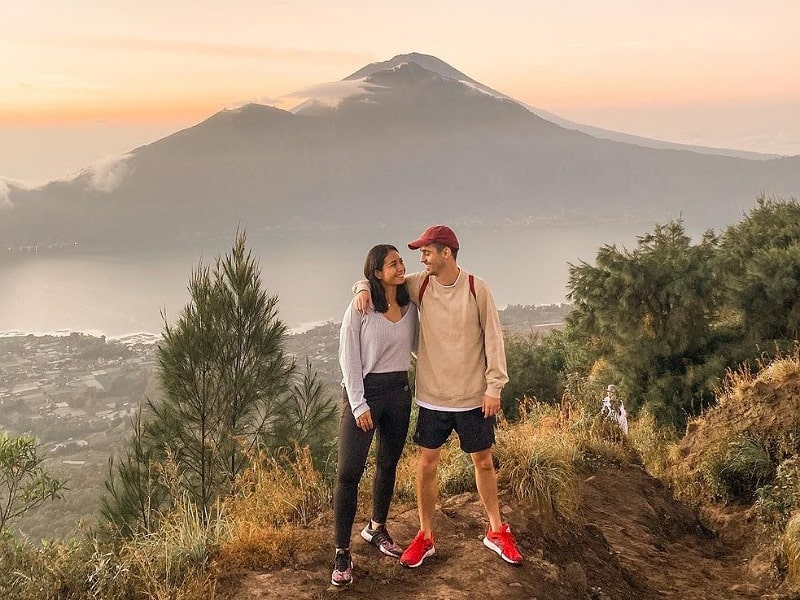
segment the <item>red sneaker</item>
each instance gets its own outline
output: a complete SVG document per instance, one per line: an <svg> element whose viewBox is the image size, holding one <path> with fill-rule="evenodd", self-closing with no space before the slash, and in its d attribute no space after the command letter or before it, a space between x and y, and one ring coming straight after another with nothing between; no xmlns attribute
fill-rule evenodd
<svg viewBox="0 0 800 600"><path fill-rule="evenodd" d="M508 524L502 524L500 532L496 532L489 530L484 539L484 545L498 554L502 559L511 564L519 564L524 560L518 549L513 535Z"/></svg>
<svg viewBox="0 0 800 600"><path fill-rule="evenodd" d="M411 568L417 567L423 563L424 559L434 554L435 550L433 538L427 539L424 536L424 532L420 531L402 554L400 558L400 562L403 566Z"/></svg>

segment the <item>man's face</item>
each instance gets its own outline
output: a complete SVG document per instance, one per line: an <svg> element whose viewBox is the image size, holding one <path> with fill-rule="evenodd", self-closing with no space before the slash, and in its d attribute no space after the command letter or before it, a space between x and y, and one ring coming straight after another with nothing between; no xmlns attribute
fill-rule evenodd
<svg viewBox="0 0 800 600"><path fill-rule="evenodd" d="M420 262L426 266L427 272L431 275L436 275L442 272L445 266L446 254L449 254L449 248L445 248L440 251L433 245L428 245L420 248Z"/></svg>

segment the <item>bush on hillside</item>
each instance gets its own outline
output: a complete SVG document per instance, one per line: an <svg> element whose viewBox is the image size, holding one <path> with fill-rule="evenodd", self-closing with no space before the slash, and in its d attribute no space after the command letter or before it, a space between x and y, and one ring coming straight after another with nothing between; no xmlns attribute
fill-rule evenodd
<svg viewBox="0 0 800 600"><path fill-rule="evenodd" d="M774 480L769 484L759 488L756 492L757 499L755 505L757 517L767 528L778 532L783 531L792 515L800 506L800 456L793 456L778 465Z"/></svg>
<svg viewBox="0 0 800 600"><path fill-rule="evenodd" d="M62 499L66 485L66 481L53 476L42 465L44 458L41 454L38 440L30 434L15 436L0 431L0 540L7 533L9 525L15 520L23 517L29 511L50 500Z"/></svg>
<svg viewBox="0 0 800 600"><path fill-rule="evenodd" d="M664 478L668 471L671 453L680 439L674 426L668 425L662 427L652 413L646 406L631 424L628 440L631 446L638 455L641 462L647 471L655 477L660 479Z"/></svg>
<svg viewBox="0 0 800 600"><path fill-rule="evenodd" d="M513 421L519 418L518 404L525 398L536 398L543 403L556 404L563 394L563 386L561 382L565 365L563 349L558 344L559 336L554 332L541 339L537 334L516 334L506 333L504 341L509 383L502 389L501 402L504 417Z"/></svg>

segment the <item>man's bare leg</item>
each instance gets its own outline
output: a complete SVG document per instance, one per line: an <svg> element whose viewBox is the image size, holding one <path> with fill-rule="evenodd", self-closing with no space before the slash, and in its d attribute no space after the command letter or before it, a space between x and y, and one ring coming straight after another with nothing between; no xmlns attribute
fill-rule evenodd
<svg viewBox="0 0 800 600"><path fill-rule="evenodd" d="M475 477L477 489L487 515L490 525L492 531L500 531L502 523L499 507L497 477L492 458L492 448L470 454L475 470Z"/></svg>
<svg viewBox="0 0 800 600"><path fill-rule="evenodd" d="M434 449L420 448L417 471L416 490L420 528L427 538L431 538L433 531L433 517L438 494L437 472L441 449Z"/></svg>

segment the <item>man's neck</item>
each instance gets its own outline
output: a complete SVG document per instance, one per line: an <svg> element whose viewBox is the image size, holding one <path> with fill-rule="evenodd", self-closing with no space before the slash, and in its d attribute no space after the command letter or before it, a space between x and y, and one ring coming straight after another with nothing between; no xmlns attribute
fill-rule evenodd
<svg viewBox="0 0 800 600"><path fill-rule="evenodd" d="M450 266L449 266L436 276L439 283L443 285L448 286L453 285L457 280L460 274L460 268L454 263Z"/></svg>

